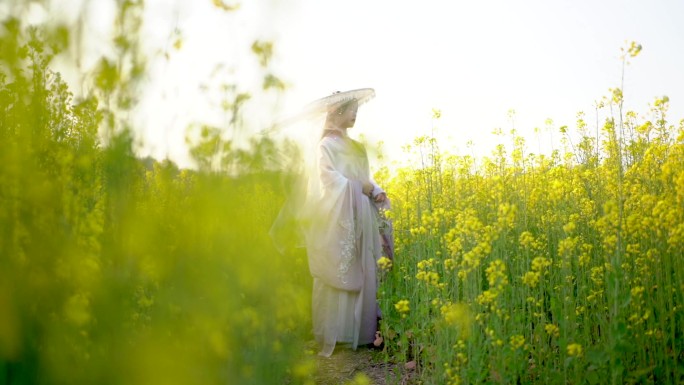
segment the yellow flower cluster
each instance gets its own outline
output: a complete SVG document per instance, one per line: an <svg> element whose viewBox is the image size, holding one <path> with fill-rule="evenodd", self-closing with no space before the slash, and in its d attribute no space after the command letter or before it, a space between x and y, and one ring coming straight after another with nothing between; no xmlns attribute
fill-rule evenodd
<svg viewBox="0 0 684 385"><path fill-rule="evenodd" d="M506 272L506 267L502 260L498 259L493 261L492 261L485 271L487 279L489 284L489 288L481 293L477 298L477 302L490 310L500 316L504 314L497 304L497 300L503 291L506 285L508 285L508 280Z"/></svg>
<svg viewBox="0 0 684 385"><path fill-rule="evenodd" d="M384 256L382 256L382 257L378 259L377 264L379 268L383 271L388 271L392 266L392 260Z"/></svg>
<svg viewBox="0 0 684 385"><path fill-rule="evenodd" d="M534 237L532 233L528 231L523 231L519 237L519 242L522 247L528 249L530 249L537 245L537 244Z"/></svg>
<svg viewBox="0 0 684 385"><path fill-rule="evenodd" d="M435 286L439 286L439 273L432 271L419 271L416 275L416 279L420 280L418 281L423 281L427 283Z"/></svg>
<svg viewBox="0 0 684 385"><path fill-rule="evenodd" d="M468 208L455 215L454 226L444 234L442 238L450 254L451 261L445 260L444 265L447 270L458 268L458 277L462 279L466 277L468 273L480 266L481 260L490 254L492 249L491 244L493 229L491 226L484 226L473 209Z"/></svg>
<svg viewBox="0 0 684 385"><path fill-rule="evenodd" d="M417 263L417 268L420 270L426 270L432 267L435 263L435 259L434 258L430 258L426 260L422 260Z"/></svg>
<svg viewBox="0 0 684 385"><path fill-rule="evenodd" d="M458 373L458 367L455 368L450 366L447 362L444 365L444 370L446 382L447 385L460 385L463 383Z"/></svg>
<svg viewBox="0 0 684 385"><path fill-rule="evenodd" d="M537 257L532 260L532 264L531 266L533 271L535 271L542 272L545 268L550 266L552 261L547 258L541 257Z"/></svg>
<svg viewBox="0 0 684 385"><path fill-rule="evenodd" d="M558 254L562 256L567 257L572 256L580 240L576 237L569 237L559 241L558 248Z"/></svg>
<svg viewBox="0 0 684 385"><path fill-rule="evenodd" d="M421 223L425 228L430 229L439 230L441 226L444 222L446 213L444 208L438 208L431 212L425 212L421 217Z"/></svg>
<svg viewBox="0 0 684 385"><path fill-rule="evenodd" d="M603 286L604 278L604 266L596 266L591 268L590 273L590 278L597 287L601 287Z"/></svg>
<svg viewBox="0 0 684 385"><path fill-rule="evenodd" d="M345 385L370 385L372 384L371 380L365 373L361 372L360 372L355 375L353 379L348 382L345 383Z"/></svg>
<svg viewBox="0 0 684 385"><path fill-rule="evenodd" d="M549 273L545 269L551 265L551 260L547 258L543 257L537 257L533 259L531 266L531 271L526 272L522 277L522 282L526 285L532 288L536 287L539 282L542 275Z"/></svg>
<svg viewBox="0 0 684 385"><path fill-rule="evenodd" d="M587 266L589 263L591 259L591 252L593 248L593 244L583 243L581 246L581 250L580 254L578 258L578 265L581 267Z"/></svg>
<svg viewBox="0 0 684 385"><path fill-rule="evenodd" d="M470 309L466 304L454 304L448 303L441 306L440 311L446 325L451 326L455 326L459 332L462 338L468 338L473 319Z"/></svg>
<svg viewBox="0 0 684 385"><path fill-rule="evenodd" d="M410 311L409 302L408 300L402 299L404 300L399 300L394 306L396 310L400 313L402 318L405 318L408 312Z"/></svg>
<svg viewBox="0 0 684 385"><path fill-rule="evenodd" d="M456 385L462 383L461 379L458 373L468 362L468 357L465 352L466 346L464 340L458 338L457 343L453 345L452 349L456 351L455 356L453 360L453 366L448 362L444 364L444 374L446 378L448 385Z"/></svg>
<svg viewBox="0 0 684 385"><path fill-rule="evenodd" d="M502 287L508 283L508 279L506 273L506 267L504 263L500 258L496 260L492 261L488 267L485 271L488 281L490 287Z"/></svg>
<svg viewBox="0 0 684 385"><path fill-rule="evenodd" d="M514 228L516 216L517 211L517 207L515 205L504 203L499 205L497 213L497 231L503 231Z"/></svg>
<svg viewBox="0 0 684 385"><path fill-rule="evenodd" d="M431 270L435 264L435 258L429 258L431 259L421 261L417 263L418 272L416 275L416 279L424 282L430 285L439 287L443 287L445 285L440 284L440 275L436 272Z"/></svg>
<svg viewBox="0 0 684 385"><path fill-rule="evenodd" d="M583 353L582 345L581 345L577 343L572 343L567 345L567 354L572 357L581 357Z"/></svg>
<svg viewBox="0 0 684 385"><path fill-rule="evenodd" d="M581 358L586 350L605 349L604 331L611 330L610 322L625 322L635 342L647 345L654 355L668 355L655 341L678 328L684 307L676 293L684 287L679 255L684 245L684 142L674 142L673 127L657 121L638 124L639 115L627 112L623 128L613 119L606 119L599 137L588 130L588 125L579 114L580 142L570 142L563 127L564 140L560 148L548 155L530 154L523 141L512 132L511 145L498 144L491 156L477 162L472 157L441 154L429 139L417 143L421 167L402 167L389 182L398 191L394 217L400 245L412 253L405 253L404 275L390 286L414 304L416 314L421 314L420 327L429 331L420 339L426 355L445 358L443 378L429 378L434 383L478 382L471 374L475 365L487 365L492 382L513 378L513 363L529 350L544 354L557 353L559 346L568 357ZM440 341L460 337L457 326L470 318L468 311L472 311L473 325L469 345L476 334L494 349L475 363L472 353L480 348L471 346L463 352L468 360L456 359ZM539 376L556 376L558 367L544 361L529 362ZM596 108L601 109L622 98L621 90L616 90ZM635 356L629 370L640 370L650 364ZM519 325L541 325L522 329L511 326L508 315L519 318ZM663 99L653 113L663 117L667 104ZM569 374L581 367L572 359L566 368ZM679 137L684 138L684 120L680 125ZM409 349L403 345L400 349L405 355ZM411 277L411 266L418 266Z"/></svg>
<svg viewBox="0 0 684 385"><path fill-rule="evenodd" d="M525 339L523 335L512 335L510 338L509 343L512 350L516 350L519 349L524 346L525 342Z"/></svg>
<svg viewBox="0 0 684 385"><path fill-rule="evenodd" d="M573 235L577 228L577 226L576 222L579 218L579 214L571 214L570 217L570 221L562 227L564 232L569 236Z"/></svg>
<svg viewBox="0 0 684 385"><path fill-rule="evenodd" d="M559 337L560 331L559 327L557 325L553 324L546 324L544 328L547 334L551 336L556 338Z"/></svg>

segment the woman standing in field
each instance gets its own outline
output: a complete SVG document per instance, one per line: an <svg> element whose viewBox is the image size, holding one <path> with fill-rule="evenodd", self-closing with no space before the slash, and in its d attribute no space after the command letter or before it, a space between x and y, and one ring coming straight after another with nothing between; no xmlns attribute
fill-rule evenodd
<svg viewBox="0 0 684 385"><path fill-rule="evenodd" d="M377 325L379 313L376 297L377 286L376 263L382 252L381 236L378 230L378 205L389 204L385 192L371 179L367 155L364 146L348 136L347 130L355 125L359 104L374 95L373 90L367 89L332 95L335 102L327 105L327 116L322 137L318 145L317 160L318 175L311 178L307 195L308 221L305 232L310 271L313 277L312 316L314 336L321 347L320 355L328 357L332 354L337 343L349 343L354 350L360 345L370 344L376 339Z"/></svg>

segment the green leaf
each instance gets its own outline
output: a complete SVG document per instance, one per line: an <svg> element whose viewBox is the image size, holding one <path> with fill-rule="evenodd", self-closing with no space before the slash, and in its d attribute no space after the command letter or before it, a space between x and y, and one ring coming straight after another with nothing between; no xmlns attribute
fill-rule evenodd
<svg viewBox="0 0 684 385"><path fill-rule="evenodd" d="M96 72L95 81L96 86L100 89L106 93L110 93L114 91L119 81L119 72L117 67L115 63L103 57L98 65Z"/></svg>
<svg viewBox="0 0 684 385"><path fill-rule="evenodd" d="M259 62L262 67L266 67L271 59L273 52L273 43L268 41L261 41L257 40L253 42L251 48L253 53L257 55Z"/></svg>
<svg viewBox="0 0 684 385"><path fill-rule="evenodd" d="M267 74L264 78L263 89L265 90L274 89L278 91L283 91L287 88L284 82L274 75L270 74Z"/></svg>

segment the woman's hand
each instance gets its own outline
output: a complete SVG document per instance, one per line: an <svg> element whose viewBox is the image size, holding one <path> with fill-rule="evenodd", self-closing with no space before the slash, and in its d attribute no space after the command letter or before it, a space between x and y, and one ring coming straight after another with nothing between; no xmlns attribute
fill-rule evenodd
<svg viewBox="0 0 684 385"><path fill-rule="evenodd" d="M382 192L373 198L372 194L375 188L373 184L368 182L364 182L366 183L363 183L362 190L363 194L374 200L376 203L380 203L384 202L387 198L386 193Z"/></svg>
<svg viewBox="0 0 684 385"><path fill-rule="evenodd" d="M374 186L370 183L369 182L365 182L364 184L363 182L362 190L363 194L367 196L372 197L371 195L373 190L374 190Z"/></svg>

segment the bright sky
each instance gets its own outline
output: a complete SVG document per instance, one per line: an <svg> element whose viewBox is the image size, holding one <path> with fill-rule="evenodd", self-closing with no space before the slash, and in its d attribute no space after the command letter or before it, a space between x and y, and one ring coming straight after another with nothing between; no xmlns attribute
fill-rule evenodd
<svg viewBox="0 0 684 385"><path fill-rule="evenodd" d="M497 127L507 132L514 126L526 138L530 152L539 149L534 127L544 130L547 117L554 120L554 127L565 125L574 128L576 112L584 110L588 122L595 123L594 102L608 94L608 88L619 86L621 73L620 49L634 39L644 48L626 69L624 90L627 108L647 115L648 105L658 96L670 96L670 122L676 125L684 116L684 4L681 0L578 0L384 1L258 0L244 1L237 13L225 13L215 8L210 0L179 0L176 7L163 0L147 0L146 33L150 47L171 46L173 27L180 29L184 46L171 54L171 59L154 61L137 123L148 144L143 151L161 159L167 155L183 166L189 165L184 146L185 129L189 122L223 123L225 119L218 113L217 100L199 89L200 82L216 89L221 78L235 81L248 91L260 81L249 48L255 38L275 41L274 72L291 86L273 109L266 100L258 100L246 118L259 126L295 112L309 102L338 90L373 87L377 96L360 110L355 131L373 141L383 140L389 160L402 159L401 147L417 136L430 133L433 125L442 148L455 153L471 153L465 144L472 139L476 154L487 154L497 141L490 133ZM211 77L219 61L234 69L231 74L225 69ZM441 109L442 119L432 122L432 108ZM517 111L514 124L507 118L510 109ZM551 138L546 132L541 140L549 144Z"/></svg>

